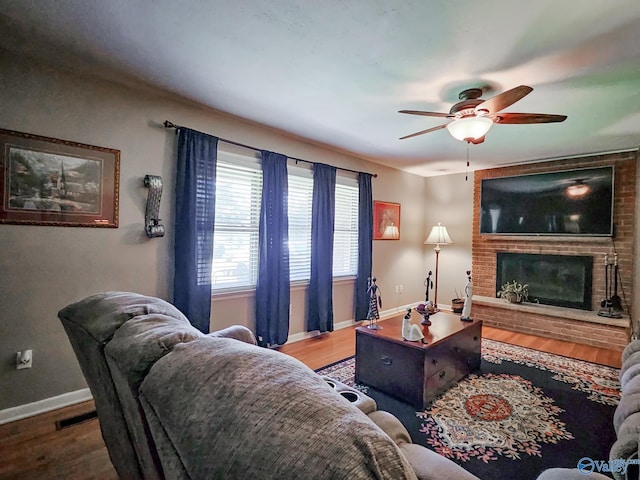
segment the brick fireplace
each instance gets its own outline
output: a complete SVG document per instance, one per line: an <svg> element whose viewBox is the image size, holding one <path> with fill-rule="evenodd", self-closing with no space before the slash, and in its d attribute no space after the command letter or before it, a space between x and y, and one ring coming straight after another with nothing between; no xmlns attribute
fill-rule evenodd
<svg viewBox="0 0 640 480"><path fill-rule="evenodd" d="M629 340L630 324L627 314L620 318L608 318L597 315L601 301L606 297L604 255L617 252L621 280L619 291L625 312L631 309L633 269L635 191L637 152L624 152L612 154L591 156L478 171L474 175L474 203L472 249L472 264L474 288L473 316L482 320L487 325L514 331L602 347L622 350ZM522 236L480 235L480 191L482 179L508 176L606 166L615 166L613 218L615 237ZM496 281L497 257L500 252L547 255L593 256L590 310L547 305L529 304L512 305L496 297Z"/></svg>

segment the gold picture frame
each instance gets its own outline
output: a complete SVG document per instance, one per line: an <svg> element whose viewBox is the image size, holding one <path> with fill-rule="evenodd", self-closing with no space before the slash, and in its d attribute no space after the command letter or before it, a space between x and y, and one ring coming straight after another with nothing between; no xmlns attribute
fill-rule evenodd
<svg viewBox="0 0 640 480"><path fill-rule="evenodd" d="M0 223L9 224L117 228L119 208L119 175L120 151L112 149L9 130L0 129Z"/></svg>

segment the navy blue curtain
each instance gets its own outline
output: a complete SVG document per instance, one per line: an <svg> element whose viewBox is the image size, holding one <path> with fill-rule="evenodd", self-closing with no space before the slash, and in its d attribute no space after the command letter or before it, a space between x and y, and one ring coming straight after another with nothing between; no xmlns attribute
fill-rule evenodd
<svg viewBox="0 0 640 480"><path fill-rule="evenodd" d="M211 280L215 203L215 185L218 138L203 133L180 127L178 133L175 220L174 265L174 304L190 321L194 326L204 333L209 333L211 309Z"/></svg>
<svg viewBox="0 0 640 480"><path fill-rule="evenodd" d="M372 175L365 173L359 173L358 184L359 182L359 206L358 241L358 270L355 285L355 321L367 319L370 298L367 292L368 284L368 280L372 275L372 251L373 229L373 206L371 181Z"/></svg>
<svg viewBox="0 0 640 480"><path fill-rule="evenodd" d="M325 332L334 330L332 290L333 284L333 250L334 234L336 169L337 168L322 164L314 164L313 173L312 223L311 236L311 273L308 291L308 319L307 330Z"/></svg>
<svg viewBox="0 0 640 480"><path fill-rule="evenodd" d="M290 281L288 241L288 199L287 156L262 150L262 164L263 180L259 232L259 269L256 290L256 332L259 344L268 347L282 345L287 341L289 329Z"/></svg>

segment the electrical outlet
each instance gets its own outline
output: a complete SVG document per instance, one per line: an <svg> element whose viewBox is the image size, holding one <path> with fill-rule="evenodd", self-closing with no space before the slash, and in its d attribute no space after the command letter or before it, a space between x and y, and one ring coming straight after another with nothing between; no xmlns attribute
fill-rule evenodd
<svg viewBox="0 0 640 480"><path fill-rule="evenodd" d="M16 354L16 369L24 369L32 367L32 350L25 350L23 351L18 351Z"/></svg>
<svg viewBox="0 0 640 480"><path fill-rule="evenodd" d="M402 284L400 285L399 286L399 292L402 293L403 293L404 289Z"/></svg>

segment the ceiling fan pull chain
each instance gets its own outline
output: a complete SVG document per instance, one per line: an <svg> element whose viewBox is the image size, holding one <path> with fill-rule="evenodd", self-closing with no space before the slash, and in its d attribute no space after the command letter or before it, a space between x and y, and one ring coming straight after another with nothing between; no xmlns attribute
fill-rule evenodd
<svg viewBox="0 0 640 480"><path fill-rule="evenodd" d="M466 164L465 177L465 181L468 181L468 169L470 164L469 163L469 142L467 142L466 149Z"/></svg>

